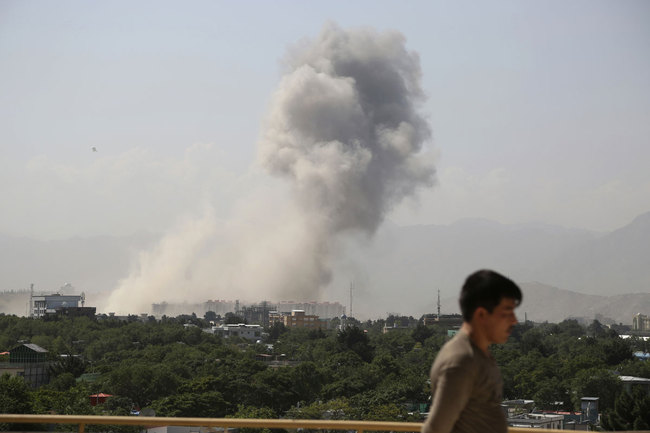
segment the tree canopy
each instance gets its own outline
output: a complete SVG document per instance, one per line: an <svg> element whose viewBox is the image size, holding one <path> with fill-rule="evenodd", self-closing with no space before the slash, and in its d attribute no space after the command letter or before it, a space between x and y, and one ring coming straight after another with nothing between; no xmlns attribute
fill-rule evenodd
<svg viewBox="0 0 650 433"><path fill-rule="evenodd" d="M0 350L8 350L22 341L31 341L47 349L50 355L50 384L31 390L19 377L0 376L0 411L7 413L109 414L126 415L133 409L153 408L159 416L215 417L281 417L382 420L416 420L429 399L428 373L433 359L448 337L445 329L408 318L392 317L361 323L339 330L290 329L278 324L267 329L266 345L235 338L227 339L202 331L213 317L198 318L193 315L142 321L111 318L95 321L85 318L67 318L45 321L0 314ZM507 344L491 347L504 379L504 397L508 399L534 399L538 409L579 410L582 396L599 397L604 421L609 426L632 428L648 424L648 420L640 415L650 404L641 398L631 402L616 373L650 377L650 363L637 360L631 354L645 343L636 339L624 340L596 322L584 328L575 321L568 320L557 324L518 324ZM104 405L92 406L88 396L100 392L113 395ZM388 321L412 326L382 331Z"/></svg>

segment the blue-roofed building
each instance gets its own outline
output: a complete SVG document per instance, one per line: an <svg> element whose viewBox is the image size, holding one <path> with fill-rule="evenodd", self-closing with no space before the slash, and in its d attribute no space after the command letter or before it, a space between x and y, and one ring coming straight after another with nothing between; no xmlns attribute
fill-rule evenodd
<svg viewBox="0 0 650 433"><path fill-rule="evenodd" d="M636 352L634 352L634 356L638 359L645 361L646 361L650 360L650 353L646 352L638 351Z"/></svg>

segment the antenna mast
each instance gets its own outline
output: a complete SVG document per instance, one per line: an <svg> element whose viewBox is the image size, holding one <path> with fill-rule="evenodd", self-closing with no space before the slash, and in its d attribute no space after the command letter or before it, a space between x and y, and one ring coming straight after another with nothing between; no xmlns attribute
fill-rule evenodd
<svg viewBox="0 0 650 433"><path fill-rule="evenodd" d="M354 280L352 280L350 287L350 298L349 317L353 317L352 314L352 308L353 294L354 284Z"/></svg>

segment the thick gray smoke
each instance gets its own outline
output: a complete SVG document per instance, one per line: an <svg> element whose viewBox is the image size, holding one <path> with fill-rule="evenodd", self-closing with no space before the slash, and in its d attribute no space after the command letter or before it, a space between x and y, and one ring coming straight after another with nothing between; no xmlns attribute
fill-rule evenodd
<svg viewBox="0 0 650 433"><path fill-rule="evenodd" d="M154 250L141 254L132 274L113 291L105 307L109 311L147 311L152 302L204 301L208 299L277 300L285 299L318 300L322 290L331 280L331 261L343 234L363 233L371 237L393 206L420 187L433 184L434 167L421 156L422 145L432 136L427 122L416 110L424 98L420 86L419 56L406 50L404 36L395 32L380 33L372 30L345 31L329 24L316 40L304 42L289 52L286 61L286 72L273 99L259 145L260 163L269 173L291 179L293 199L288 201L269 189L270 182L266 182L239 203L228 220L216 220L209 208L202 217L189 218L168 233Z"/></svg>
<svg viewBox="0 0 650 433"><path fill-rule="evenodd" d="M434 168L419 156L423 143L432 136L427 122L417 111L417 106L424 98L420 85L420 68L417 54L406 50L404 37L396 32L381 33L371 30L344 31L333 25L327 25L317 40L305 43L289 54L287 61L287 71L274 98L271 113L260 146L262 164L272 172L292 179L301 207L317 222L323 236L328 237L349 229L362 230L372 235L392 207L419 187L433 184Z"/></svg>
<svg viewBox="0 0 650 433"><path fill-rule="evenodd" d="M420 86L420 68L418 55L406 50L404 37L396 32L381 33L368 29L345 31L333 25L328 25L316 40L304 42L287 56L287 69L273 100L270 116L260 144L260 157L263 165L272 173L291 179L299 205L308 217L318 255L324 259L319 262L319 281L314 281L313 285L324 285L329 279L327 256L338 235L344 231L357 230L372 235L389 211L406 196L413 194L418 187L432 185L435 168L420 156L423 144L432 136L427 122L417 111L418 104L425 98Z"/></svg>

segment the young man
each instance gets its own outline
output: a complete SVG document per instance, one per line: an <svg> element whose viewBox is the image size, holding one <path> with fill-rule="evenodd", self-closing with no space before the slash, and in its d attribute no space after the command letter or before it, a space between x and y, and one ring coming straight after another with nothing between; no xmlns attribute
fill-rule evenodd
<svg viewBox="0 0 650 433"><path fill-rule="evenodd" d="M432 399L430 411L422 429L422 433L506 433L508 428L505 416L500 406L502 398L502 379L497 365L488 348L492 343L505 343L517 321L514 311L522 299L522 294L518 286L511 280L493 271L481 270L469 276L462 288L459 301L463 319L463 324L458 334L445 344L437 355L430 372Z"/></svg>

